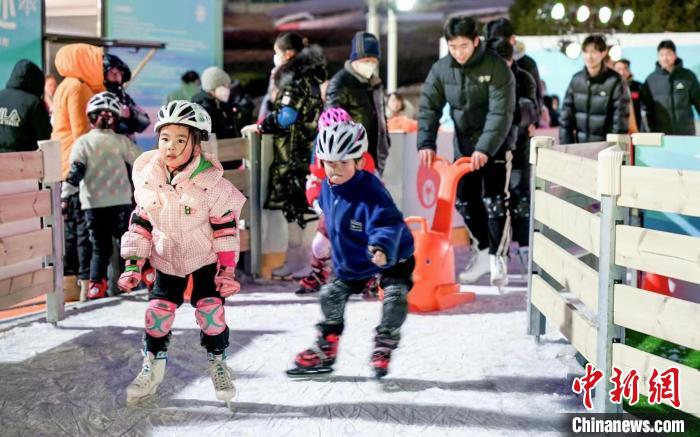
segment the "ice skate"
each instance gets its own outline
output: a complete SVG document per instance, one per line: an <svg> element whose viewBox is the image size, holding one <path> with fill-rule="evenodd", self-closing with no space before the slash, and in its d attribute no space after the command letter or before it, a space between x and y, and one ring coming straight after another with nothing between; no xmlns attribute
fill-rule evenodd
<svg viewBox="0 0 700 437"><path fill-rule="evenodd" d="M376 379L381 379L387 375L392 352L398 345L398 340L386 334L378 334L375 338L375 347L371 359L371 365L374 370Z"/></svg>
<svg viewBox="0 0 700 437"><path fill-rule="evenodd" d="M484 249L479 251L474 251L471 259L465 268L459 275L459 282L463 284L470 284L475 282L484 275L490 272L489 258L488 249Z"/></svg>
<svg viewBox="0 0 700 437"><path fill-rule="evenodd" d="M505 256L491 255L489 256L490 270L490 281L491 285L498 287L500 293L502 291L501 288L508 285L509 279L508 281L507 262Z"/></svg>
<svg viewBox="0 0 700 437"><path fill-rule="evenodd" d="M295 359L295 367L286 371L287 375L291 377L300 377L326 374L333 371L332 365L334 364L337 353L338 345L340 336L333 334L319 337L315 346L298 354Z"/></svg>
<svg viewBox="0 0 700 437"><path fill-rule="evenodd" d="M215 355L209 352L209 360L208 371L213 383L216 395L216 398L225 402L230 409L232 400L236 394L236 390L233 381L233 371L226 365L224 355Z"/></svg>
<svg viewBox="0 0 700 437"><path fill-rule="evenodd" d="M150 353L146 353L142 365L141 371L127 388L127 404L131 404L136 403L154 394L165 375L166 357L156 358Z"/></svg>
<svg viewBox="0 0 700 437"><path fill-rule="evenodd" d="M313 258L310 268L311 270L309 274L299 282L299 289L295 291L296 295L301 296L316 293L320 291L321 286L327 283L330 275L330 258Z"/></svg>
<svg viewBox="0 0 700 437"><path fill-rule="evenodd" d="M106 279L99 280L101 281L96 281L90 280L88 289L87 294L87 299L92 300L103 298L107 296L107 290L109 285Z"/></svg>

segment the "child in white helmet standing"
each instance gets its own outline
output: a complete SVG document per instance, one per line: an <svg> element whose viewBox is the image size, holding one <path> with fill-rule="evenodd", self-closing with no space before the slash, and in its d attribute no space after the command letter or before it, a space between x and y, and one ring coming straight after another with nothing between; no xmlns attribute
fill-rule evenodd
<svg viewBox="0 0 700 437"><path fill-rule="evenodd" d="M70 169L61 193L63 204L67 204L69 197L79 191L81 208L84 212L92 249L89 284L82 284L80 301L105 297L108 286L107 279L107 271L112 253L112 238L120 238L127 230L132 198L132 193L127 166L132 164L143 151L125 136L114 132L119 121L122 107L117 96L110 92L103 92L93 96L89 101L86 111L91 124L92 130L78 138L72 146L69 162Z"/></svg>
<svg viewBox="0 0 700 437"><path fill-rule="evenodd" d="M202 152L201 141L206 140L211 131L211 120L206 111L197 104L176 99L162 107L158 113L155 128L158 138L158 149L144 153L134 164L133 177L137 207L131 217L129 229L122 238L121 254L127 261L126 270L119 279L119 287L128 292L140 282L143 263L147 257L156 271L155 283L149 294L149 304L145 314L144 357L141 371L127 388L127 403L136 402L155 393L164 376L169 342L176 309L183 303L183 296L189 276L193 279L191 303L196 309L196 321L200 328L201 345L206 349L209 363L208 368L218 399L228 402L235 396L232 373L225 362L225 351L229 344L229 330L225 322L224 299L239 291L240 286L234 277L240 246L237 224L245 198L223 175L222 165L214 156Z"/></svg>
<svg viewBox="0 0 700 437"><path fill-rule="evenodd" d="M371 364L378 379L387 374L392 351L398 346L401 327L407 317L407 295L413 285L412 274L415 266L413 237L388 192L377 177L363 170L362 157L368 146L367 135L362 125L351 122L342 122L322 130L317 137L316 154L323 164L327 177L323 182L318 202L325 217L328 237L331 243L332 258L336 279L321 287L320 298L324 320L318 324L319 336L314 346L298 354L295 359L296 367L286 371L289 376L329 373L336 358L340 337L343 332L345 305L350 294L361 292L370 277L380 273L380 284L384 291L381 323L377 326Z"/></svg>

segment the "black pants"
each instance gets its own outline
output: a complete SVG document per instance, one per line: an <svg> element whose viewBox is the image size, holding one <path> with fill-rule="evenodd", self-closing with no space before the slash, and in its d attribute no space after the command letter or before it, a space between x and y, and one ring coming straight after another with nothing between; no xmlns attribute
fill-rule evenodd
<svg viewBox="0 0 700 437"><path fill-rule="evenodd" d="M100 281L107 278L107 271L113 252L112 238L120 239L123 234L127 231L128 227L130 214L132 209L130 205L120 205L111 207L88 209L84 210L86 225L89 231L90 239L92 246L92 254L90 266L90 280L95 281ZM119 272L114 272L117 277L124 269L124 261L120 256L120 268Z"/></svg>
<svg viewBox="0 0 700 437"><path fill-rule="evenodd" d="M179 307L184 303L184 294L190 275L193 279L193 284L190 302L194 308L200 299L211 297L220 298L223 305L224 301L215 287L214 280L217 270L216 264L211 264L201 268L184 278L166 274L156 270L156 277L154 285L149 295L149 300L156 299L166 300L175 304ZM229 346L229 330L227 326L222 333L211 337L200 330L200 343L208 352L220 354ZM171 333L163 337L155 338L146 333L145 340L146 350L155 354L167 351Z"/></svg>
<svg viewBox="0 0 700 437"><path fill-rule="evenodd" d="M489 249L489 254L496 255L505 255L508 249L509 235L508 191L512 153L503 148L495 156L490 158L486 165L477 171L466 174L460 181L457 189L456 208L463 217L472 237L477 240L478 250Z"/></svg>
<svg viewBox="0 0 700 437"><path fill-rule="evenodd" d="M529 246L529 228L530 206L530 178L529 147L529 138L527 138L523 145L519 143L513 155L511 179L510 180L510 211L512 222L512 235L513 241L517 242L520 247L525 247Z"/></svg>
<svg viewBox="0 0 700 437"><path fill-rule="evenodd" d="M79 279L89 279L92 247L84 215L84 211L82 211L78 193L67 198L68 207L66 213L67 217L64 223L64 276L78 275Z"/></svg>
<svg viewBox="0 0 700 437"><path fill-rule="evenodd" d="M411 257L381 272L380 284L384 292L384 296L381 322L376 328L378 335L382 334L398 340L400 336L400 328L407 317L407 295L413 286L412 275L415 265L415 258ZM328 284L323 285L320 292L321 307L325 320L318 325L322 335L334 334L341 335L344 328L344 313L346 303L351 294L361 293L368 279L350 281L337 279Z"/></svg>

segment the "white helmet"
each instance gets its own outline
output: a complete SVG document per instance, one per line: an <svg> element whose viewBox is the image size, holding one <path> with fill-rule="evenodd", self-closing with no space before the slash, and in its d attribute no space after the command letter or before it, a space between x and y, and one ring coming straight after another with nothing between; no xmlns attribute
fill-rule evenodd
<svg viewBox="0 0 700 437"><path fill-rule="evenodd" d="M159 128L168 124L175 124L188 126L206 133L205 139L211 132L211 119L209 115L203 107L196 103L183 100L174 100L161 107L157 114L157 120L154 127L154 131L158 132Z"/></svg>
<svg viewBox="0 0 700 437"><path fill-rule="evenodd" d="M368 150L368 143L366 131L362 125L351 121L336 124L323 129L318 135L316 147L316 155L320 160L335 161L354 159L359 159Z"/></svg>
<svg viewBox="0 0 700 437"><path fill-rule="evenodd" d="M112 112L119 117L121 113L122 105L117 95L110 92L102 92L95 95L89 100L86 111L87 114L104 111L104 110Z"/></svg>

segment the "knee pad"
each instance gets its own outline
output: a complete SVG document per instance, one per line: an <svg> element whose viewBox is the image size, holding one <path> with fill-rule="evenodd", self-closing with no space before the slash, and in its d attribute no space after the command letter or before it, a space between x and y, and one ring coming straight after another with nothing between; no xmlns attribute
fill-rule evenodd
<svg viewBox="0 0 700 437"><path fill-rule="evenodd" d="M525 218L529 218L530 214L530 201L528 197L519 197L513 201L511 201L511 205L512 215L514 219Z"/></svg>
<svg viewBox="0 0 700 437"><path fill-rule="evenodd" d="M384 303L390 302L401 303L407 301L407 295L409 291L409 287L404 284L392 284L384 287Z"/></svg>
<svg viewBox="0 0 700 437"><path fill-rule="evenodd" d="M146 312L145 319L146 333L152 337L159 338L167 336L170 332L174 319L177 306L175 303L166 300L158 299L149 300L149 306Z"/></svg>
<svg viewBox="0 0 700 437"><path fill-rule="evenodd" d="M506 216L506 205L503 196L498 195L496 196L488 197L484 197L483 201L487 211L488 218L491 219L502 218Z"/></svg>
<svg viewBox="0 0 700 437"><path fill-rule="evenodd" d="M312 254L317 258L326 258L330 257L331 249L330 245L330 241L324 235L319 232L317 232L314 237L312 244Z"/></svg>
<svg viewBox="0 0 700 437"><path fill-rule="evenodd" d="M212 297L208 297L199 300L196 305L196 317L197 323L204 334L211 336L218 335L226 330L225 311L220 298Z"/></svg>

